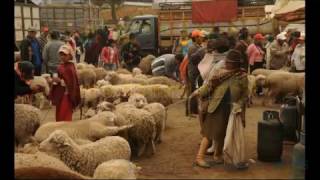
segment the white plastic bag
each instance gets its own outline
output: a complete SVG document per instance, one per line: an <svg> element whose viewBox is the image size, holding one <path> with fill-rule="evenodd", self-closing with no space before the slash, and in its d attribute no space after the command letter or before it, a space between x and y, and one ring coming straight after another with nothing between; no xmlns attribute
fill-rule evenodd
<svg viewBox="0 0 320 180"><path fill-rule="evenodd" d="M227 126L226 135L224 142L223 152L224 154L224 162L227 164L232 164L238 168L248 167L247 166L245 154L245 139L244 128L242 124L241 116L240 111L241 113L241 108L239 104L233 103L231 112L229 117L229 121Z"/></svg>

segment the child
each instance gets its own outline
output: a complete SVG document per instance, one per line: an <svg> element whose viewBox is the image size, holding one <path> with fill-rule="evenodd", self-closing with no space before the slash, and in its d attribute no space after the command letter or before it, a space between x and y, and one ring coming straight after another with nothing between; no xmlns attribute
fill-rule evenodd
<svg viewBox="0 0 320 180"><path fill-rule="evenodd" d="M72 114L73 110L79 105L80 101L80 87L79 85L75 67L72 62L74 53L71 46L66 44L61 46L59 50L59 55L61 62L57 69L57 77L54 76L52 79L55 85L53 85L51 92L51 97L53 105L56 105L56 121L72 121Z"/></svg>
<svg viewBox="0 0 320 180"><path fill-rule="evenodd" d="M117 48L116 45L115 41L113 39L109 39L108 44L102 49L101 54L101 58L100 58L103 64L103 67L107 70L116 70L119 65L119 53Z"/></svg>

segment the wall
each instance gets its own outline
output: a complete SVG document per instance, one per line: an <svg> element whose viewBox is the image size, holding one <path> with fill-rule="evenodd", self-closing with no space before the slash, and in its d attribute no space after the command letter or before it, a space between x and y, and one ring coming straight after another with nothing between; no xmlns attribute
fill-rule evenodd
<svg viewBox="0 0 320 180"><path fill-rule="evenodd" d="M127 16L132 17L134 16L148 14L157 15L157 11L151 8L153 7L149 6L138 6L122 5L122 6L118 8L116 13L118 19L121 17ZM105 23L112 20L111 13L111 9L104 9L100 11L101 18L103 19Z"/></svg>

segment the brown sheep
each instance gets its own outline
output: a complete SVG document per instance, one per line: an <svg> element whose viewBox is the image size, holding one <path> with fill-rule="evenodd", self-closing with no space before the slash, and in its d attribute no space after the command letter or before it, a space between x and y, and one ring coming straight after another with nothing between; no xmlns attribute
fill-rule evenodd
<svg viewBox="0 0 320 180"><path fill-rule="evenodd" d="M151 64L152 62L156 57L152 55L148 55L143 58L141 60L138 66L142 71L143 74L147 74L151 75L152 73L151 68Z"/></svg>

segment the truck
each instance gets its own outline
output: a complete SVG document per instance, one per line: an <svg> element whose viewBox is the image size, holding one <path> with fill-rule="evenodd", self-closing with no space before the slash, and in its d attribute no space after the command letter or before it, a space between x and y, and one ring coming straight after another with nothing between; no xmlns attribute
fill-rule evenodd
<svg viewBox="0 0 320 180"><path fill-rule="evenodd" d="M141 47L143 55L149 54L158 55L166 53L172 53L171 51L176 38L180 37L181 30L185 30L189 33L195 28L211 32L213 27L219 27L221 32L227 32L230 34L234 34L244 27L248 28L251 34L258 32L266 34L267 33L273 33L277 28L276 22L267 16L263 5L249 6L238 6L237 18L231 21L227 22L197 23L192 22L192 1L182 2L168 2L158 3L157 15L145 15L133 17L129 23L129 26L127 30L127 34L132 33L136 35L136 38Z"/></svg>

